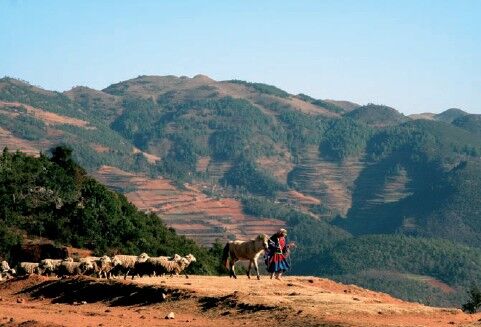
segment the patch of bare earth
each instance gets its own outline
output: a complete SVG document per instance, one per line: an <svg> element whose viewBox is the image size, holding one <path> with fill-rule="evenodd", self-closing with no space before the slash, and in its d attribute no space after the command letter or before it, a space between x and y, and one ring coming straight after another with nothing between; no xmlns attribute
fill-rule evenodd
<svg viewBox="0 0 481 327"><path fill-rule="evenodd" d="M39 154L38 146L33 142L15 137L12 133L7 130L0 128L0 149L4 149L6 146L10 150L19 150L30 155L38 156Z"/></svg>
<svg viewBox="0 0 481 327"><path fill-rule="evenodd" d="M94 143L93 143L89 145L98 153L106 153L110 151L110 148L100 144Z"/></svg>
<svg viewBox="0 0 481 327"><path fill-rule="evenodd" d="M280 104L308 114L321 115L331 117L339 116L338 114L331 112L313 104L295 97L288 97L284 98L272 95L260 93L250 89L249 86L241 84L223 81L225 82L215 82L220 95L229 96L246 99L257 105L259 107L265 112L270 112L269 108L263 105L263 103L276 102Z"/></svg>
<svg viewBox="0 0 481 327"><path fill-rule="evenodd" d="M199 158L197 163L196 170L198 172L206 172L208 167L211 160L212 159L208 156L204 156L206 157L201 157Z"/></svg>
<svg viewBox="0 0 481 327"><path fill-rule="evenodd" d="M86 128L94 128L90 126L89 127L89 123L83 120L65 116L60 115L50 112L46 111L24 104L17 102L10 102L0 101L0 107L21 107L25 109L29 115L31 115L47 124L66 124Z"/></svg>
<svg viewBox="0 0 481 327"><path fill-rule="evenodd" d="M302 205L318 205L322 202L320 200L312 196L307 195L294 190L291 190L287 192L287 198L293 199L297 202Z"/></svg>
<svg viewBox="0 0 481 327"><path fill-rule="evenodd" d="M298 98L289 98L289 101L285 103L288 104L293 107L305 113L312 114L321 114L324 116L333 117L337 117L340 115L339 114L323 109L319 107L308 102L302 100Z"/></svg>
<svg viewBox="0 0 481 327"><path fill-rule="evenodd" d="M241 276L236 280L225 277L207 276L173 277L137 278L133 281L115 280L110 281L87 278L56 279L36 276L25 279L12 280L0 284L0 325L13 326L201 326L262 326L282 323L287 326L424 326L428 327L449 326L479 326L480 314L468 315L455 308L436 308L402 301L385 294L371 291L352 285L343 285L330 280L313 277L288 277L281 281L271 280L263 275L260 281ZM169 320L164 318L170 312L174 312L176 318Z"/></svg>
<svg viewBox="0 0 481 327"><path fill-rule="evenodd" d="M141 153L145 157L148 162L154 164L159 161L160 161L160 157L156 156L146 152L142 151L141 150L137 148L133 148L133 152L134 154Z"/></svg>
<svg viewBox="0 0 481 327"><path fill-rule="evenodd" d="M443 292L448 293L454 293L456 290L451 287L445 283L433 278L430 278L426 280L426 283L437 288L441 289Z"/></svg>
<svg viewBox="0 0 481 327"><path fill-rule="evenodd" d="M408 116L410 118L414 120L424 119L425 120L435 120L435 114L431 113L422 113L418 114L412 114Z"/></svg>

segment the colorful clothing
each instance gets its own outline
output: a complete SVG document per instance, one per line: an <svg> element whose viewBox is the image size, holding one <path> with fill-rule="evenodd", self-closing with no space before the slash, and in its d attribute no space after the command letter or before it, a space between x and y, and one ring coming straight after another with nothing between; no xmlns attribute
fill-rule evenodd
<svg viewBox="0 0 481 327"><path fill-rule="evenodd" d="M277 272L283 272L289 269L289 264L287 261L287 256L288 248L286 244L286 240L284 236L279 236L275 233L269 240L269 248L266 254L266 263L268 272L272 273Z"/></svg>

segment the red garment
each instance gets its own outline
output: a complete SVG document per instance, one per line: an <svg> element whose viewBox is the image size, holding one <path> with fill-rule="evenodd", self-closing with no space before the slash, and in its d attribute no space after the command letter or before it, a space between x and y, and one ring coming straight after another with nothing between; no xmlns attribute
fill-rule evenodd
<svg viewBox="0 0 481 327"><path fill-rule="evenodd" d="M278 247L276 253L284 254L286 245L285 242L286 242L285 237L279 237L278 240Z"/></svg>
<svg viewBox="0 0 481 327"><path fill-rule="evenodd" d="M285 237L278 237L275 241L275 248L272 248L272 252L267 255L267 261L266 259L267 268L268 272L274 272L285 271L289 268L289 264L286 259L287 250Z"/></svg>

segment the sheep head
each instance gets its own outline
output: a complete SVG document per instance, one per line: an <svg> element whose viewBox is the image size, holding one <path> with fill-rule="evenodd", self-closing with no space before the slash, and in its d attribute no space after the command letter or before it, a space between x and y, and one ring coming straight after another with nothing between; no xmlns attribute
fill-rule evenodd
<svg viewBox="0 0 481 327"><path fill-rule="evenodd" d="M189 255L185 256L185 259L187 259L189 263L194 262L196 262L196 258L191 254L187 254Z"/></svg>
<svg viewBox="0 0 481 327"><path fill-rule="evenodd" d="M146 253L144 253L140 254L137 258L137 261L141 262L145 262L149 257L150 256Z"/></svg>

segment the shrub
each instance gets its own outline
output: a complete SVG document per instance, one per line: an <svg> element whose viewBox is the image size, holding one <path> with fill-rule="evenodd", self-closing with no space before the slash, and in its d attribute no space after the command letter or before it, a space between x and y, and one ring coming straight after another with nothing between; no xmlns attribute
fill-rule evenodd
<svg viewBox="0 0 481 327"><path fill-rule="evenodd" d="M466 303L462 305L462 310L471 314L474 314L481 306L481 291L478 286L473 284L469 291L468 290L469 299Z"/></svg>

